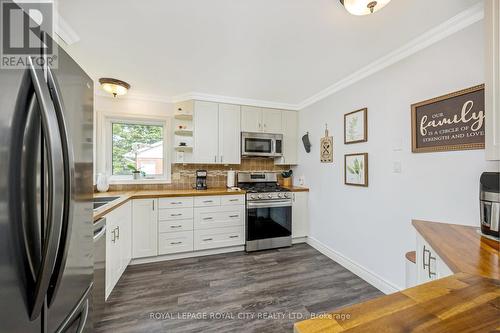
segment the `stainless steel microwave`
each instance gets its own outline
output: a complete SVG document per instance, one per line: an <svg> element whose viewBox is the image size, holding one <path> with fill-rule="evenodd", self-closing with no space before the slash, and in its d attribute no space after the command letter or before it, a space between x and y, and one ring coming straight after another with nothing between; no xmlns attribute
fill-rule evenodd
<svg viewBox="0 0 500 333"><path fill-rule="evenodd" d="M256 133L242 132L242 139L241 141L242 147L241 151L243 156L275 157L281 157L283 154L283 134Z"/></svg>

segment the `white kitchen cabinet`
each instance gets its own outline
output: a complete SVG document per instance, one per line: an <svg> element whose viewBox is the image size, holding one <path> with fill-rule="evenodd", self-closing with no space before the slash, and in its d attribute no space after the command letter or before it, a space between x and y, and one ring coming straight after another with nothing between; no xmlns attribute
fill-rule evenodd
<svg viewBox="0 0 500 333"><path fill-rule="evenodd" d="M219 104L218 122L219 120L218 129L218 134L219 138L218 145L218 150L219 162L225 164L241 164L241 111L239 105Z"/></svg>
<svg viewBox="0 0 500 333"><path fill-rule="evenodd" d="M433 249L417 231L417 245L416 256L417 280L417 284L421 284L452 275L453 273L449 267L446 264Z"/></svg>
<svg viewBox="0 0 500 333"><path fill-rule="evenodd" d="M249 106L241 106L241 132L262 132L262 108L255 107Z"/></svg>
<svg viewBox="0 0 500 333"><path fill-rule="evenodd" d="M292 195L292 238L298 238L307 237L309 233L308 205L308 192L293 192Z"/></svg>
<svg viewBox="0 0 500 333"><path fill-rule="evenodd" d="M232 205L228 206L204 207L195 208L194 215L194 229L207 229L225 227L242 226L245 222L245 206L243 205L235 206L237 205Z"/></svg>
<svg viewBox="0 0 500 333"><path fill-rule="evenodd" d="M219 111L219 107L217 103L200 101L195 101L194 120L194 130L193 134L194 136L194 163L201 163L210 164L219 162L219 155L218 146L219 142L218 135L218 126L219 122L218 117Z"/></svg>
<svg viewBox="0 0 500 333"><path fill-rule="evenodd" d="M193 231L182 231L178 232L159 233L159 248L158 252L160 256L161 255L177 253L193 251Z"/></svg>
<svg viewBox="0 0 500 333"><path fill-rule="evenodd" d="M133 202L133 207L132 230L133 234L132 241L132 254L133 258L140 258L152 256L156 256L158 252L157 242L158 238L158 199L135 199Z"/></svg>
<svg viewBox="0 0 500 333"><path fill-rule="evenodd" d="M245 239L245 226L238 226L234 227L217 228L196 230L194 232L194 250L203 250L226 247L231 246L239 246L244 245Z"/></svg>
<svg viewBox="0 0 500 333"><path fill-rule="evenodd" d="M255 132L278 133L282 133L282 111L275 109L262 108L246 106L241 106L241 131L246 132Z"/></svg>
<svg viewBox="0 0 500 333"><path fill-rule="evenodd" d="M132 213L132 206L130 202L128 202L105 215L106 221L106 257L105 284L106 298L107 298L130 262L132 253L131 252L131 243L132 231L131 227Z"/></svg>
<svg viewBox="0 0 500 333"><path fill-rule="evenodd" d="M282 133L282 112L281 110L271 109L263 109L262 111L262 115L263 131L267 133Z"/></svg>
<svg viewBox="0 0 500 333"><path fill-rule="evenodd" d="M241 147L240 143L241 139L240 134L241 119L240 106L236 105L221 104L210 102L195 101L194 108L194 163L219 164L240 164L241 160Z"/></svg>
<svg viewBox="0 0 500 333"><path fill-rule="evenodd" d="M485 113L486 117L485 130L485 142L486 158L489 160L500 160L500 2L497 0L485 0L485 30L486 34L485 39L485 78Z"/></svg>
<svg viewBox="0 0 500 333"><path fill-rule="evenodd" d="M299 146L298 137L298 113L294 111L282 111L283 141L283 156L275 160L275 165L294 165L298 164L298 144Z"/></svg>

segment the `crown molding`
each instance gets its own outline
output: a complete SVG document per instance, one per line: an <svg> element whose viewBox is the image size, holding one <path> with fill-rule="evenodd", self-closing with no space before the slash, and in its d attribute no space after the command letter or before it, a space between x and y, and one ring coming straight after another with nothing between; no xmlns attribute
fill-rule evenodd
<svg viewBox="0 0 500 333"><path fill-rule="evenodd" d="M79 35L76 32L58 12L55 14L56 20L55 28L55 32L67 45L71 45L79 41L80 39Z"/></svg>
<svg viewBox="0 0 500 333"><path fill-rule="evenodd" d="M295 108L301 110L364 79L414 54L454 34L477 22L481 21L484 17L484 4L480 2L475 5L465 10L441 24L419 36L403 46L353 73L300 103Z"/></svg>
<svg viewBox="0 0 500 333"><path fill-rule="evenodd" d="M175 96L171 99L176 103L188 100L196 100L222 103L252 106L270 108L281 109L294 110L298 110L296 104L292 104L286 103L252 99L251 99L210 94L195 92L192 92L184 94Z"/></svg>

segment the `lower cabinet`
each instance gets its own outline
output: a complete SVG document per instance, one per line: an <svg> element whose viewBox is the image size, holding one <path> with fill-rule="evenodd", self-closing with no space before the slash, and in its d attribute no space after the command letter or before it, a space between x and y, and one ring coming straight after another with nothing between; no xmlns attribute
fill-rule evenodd
<svg viewBox="0 0 500 333"><path fill-rule="evenodd" d="M181 231L179 232L173 232L159 233L158 238L158 254L161 255L193 251L193 231Z"/></svg>
<svg viewBox="0 0 500 333"><path fill-rule="evenodd" d="M292 238L300 238L308 236L309 232L308 209L308 192L293 192L292 195Z"/></svg>
<svg viewBox="0 0 500 333"><path fill-rule="evenodd" d="M245 195L229 195L227 196L205 196L178 198L160 199L159 204L158 239L158 255L163 255L201 250L243 245L245 237Z"/></svg>
<svg viewBox="0 0 500 333"><path fill-rule="evenodd" d="M417 248L416 252L417 284L421 284L449 276L454 274L450 268L446 264L438 255L434 250L425 240L418 232L417 235Z"/></svg>
<svg viewBox="0 0 500 333"><path fill-rule="evenodd" d="M107 298L130 262L132 255L132 250L131 246L132 242L132 202L128 202L114 210L105 216L106 220L106 259L105 280L106 298Z"/></svg>
<svg viewBox="0 0 500 333"><path fill-rule="evenodd" d="M202 250L225 247L243 245L245 238L245 225L242 226L228 227L207 229L203 230L194 230L194 250Z"/></svg>
<svg viewBox="0 0 500 333"><path fill-rule="evenodd" d="M158 199L133 199L132 230L133 231L132 244L132 252L133 258L141 258L154 256L158 255L158 248L157 244L158 236Z"/></svg>

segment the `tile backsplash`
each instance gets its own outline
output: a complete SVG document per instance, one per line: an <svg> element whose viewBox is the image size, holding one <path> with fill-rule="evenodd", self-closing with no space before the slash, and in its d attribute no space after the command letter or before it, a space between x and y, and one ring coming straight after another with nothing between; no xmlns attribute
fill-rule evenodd
<svg viewBox="0 0 500 333"><path fill-rule="evenodd" d="M173 164L171 169L172 175L172 184L139 184L141 185L131 184L122 185L114 184L110 184L110 191L145 190L178 189L192 189L195 183L195 170L208 170L207 184L209 188L217 188L226 187L227 171L231 170L240 171L264 171L279 172L290 169L290 166L285 165L275 166L273 159L263 158L243 158L240 165L219 165L209 164L205 165L201 164Z"/></svg>

